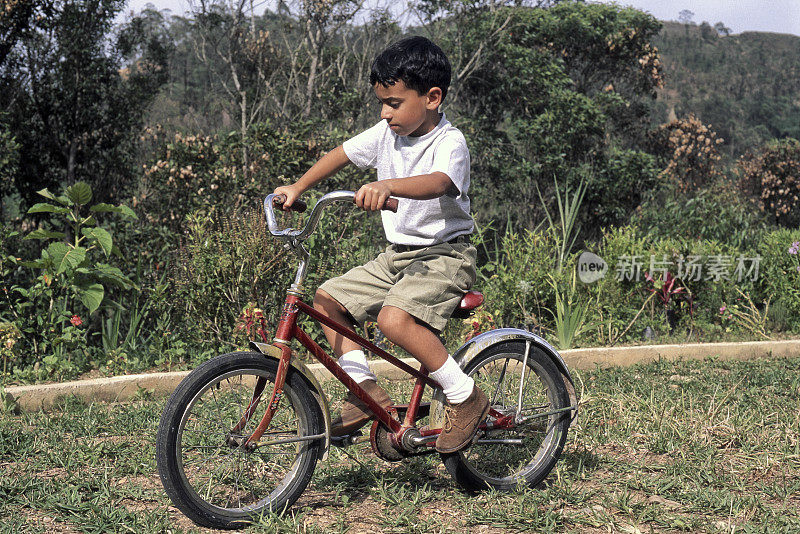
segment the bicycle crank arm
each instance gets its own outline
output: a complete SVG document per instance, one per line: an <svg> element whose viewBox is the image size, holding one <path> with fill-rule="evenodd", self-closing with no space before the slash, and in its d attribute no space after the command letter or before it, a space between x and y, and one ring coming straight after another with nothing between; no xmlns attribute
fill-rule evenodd
<svg viewBox="0 0 800 534"><path fill-rule="evenodd" d="M481 438L475 442L479 444L500 444L523 445L523 439L488 439ZM425 445L434 441L438 438L438 435L432 435L428 436L423 436L411 439L412 445L419 446Z"/></svg>
<svg viewBox="0 0 800 534"><path fill-rule="evenodd" d="M281 444L300 442L311 441L325 438L325 433L312 435L293 438L289 438L265 442L255 442L256 448Z"/></svg>
<svg viewBox="0 0 800 534"><path fill-rule="evenodd" d="M435 434L431 435L413 437L408 441L415 447L420 447L429 443L433 442L437 439L439 434Z"/></svg>

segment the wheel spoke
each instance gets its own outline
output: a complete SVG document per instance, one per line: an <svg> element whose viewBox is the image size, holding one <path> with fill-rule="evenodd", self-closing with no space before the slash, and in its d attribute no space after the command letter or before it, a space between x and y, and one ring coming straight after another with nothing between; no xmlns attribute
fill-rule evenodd
<svg viewBox="0 0 800 534"><path fill-rule="evenodd" d="M494 392L492 398L490 405L494 406L497 400L497 396L505 382L505 376L509 361L509 358L506 358L504 362L503 367Z"/></svg>
<svg viewBox="0 0 800 534"><path fill-rule="evenodd" d="M469 489L485 488L487 484L502 489L513 489L521 481L526 484L536 484L549 472L563 446L569 421L566 415L570 408L561 376L553 363L531 340L521 340L501 343L487 349L467 365L466 372L475 379L476 385L491 396L490 406L501 415L496 419L489 418L487 427L472 446L455 455L444 458L445 465L457 481ZM498 419L503 421L500 426L492 426Z"/></svg>
<svg viewBox="0 0 800 534"><path fill-rule="evenodd" d="M252 404L258 380L264 385L263 392L273 387L277 364L260 355L249 353L235 353L207 362L187 377L186 382L196 381L179 389L183 393L176 399L170 398L159 428L158 445L159 470L170 498L187 515L198 523L226 528L238 526L247 516L256 517L265 510L280 509L294 502L309 481L317 459L324 434L323 419L312 393L300 380L292 379L286 381L282 408L255 447L243 445L252 434L255 412L235 433L231 431ZM214 364L221 369L217 374L207 372Z"/></svg>

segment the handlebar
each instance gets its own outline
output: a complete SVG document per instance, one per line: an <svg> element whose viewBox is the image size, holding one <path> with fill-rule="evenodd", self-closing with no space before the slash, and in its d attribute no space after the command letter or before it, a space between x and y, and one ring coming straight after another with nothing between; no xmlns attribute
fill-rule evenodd
<svg viewBox="0 0 800 534"><path fill-rule="evenodd" d="M307 208L307 204L303 201L299 200L295 200L292 205L288 209L288 211L294 211L300 213L305 212ZM278 207L282 207L282 206L286 200L286 195L276 195L273 200L273 204Z"/></svg>
<svg viewBox="0 0 800 534"><path fill-rule="evenodd" d="M300 231L290 228L279 230L274 211L274 205L282 205L286 196L271 194L264 199L264 209L268 227L270 232L273 236L289 238L293 241L301 241L305 239L315 230L321 216L322 210L331 203L338 201L349 201L354 202L356 192L340 190L328 193L321 198L315 205L304 228ZM381 209L396 212L398 207L398 201L394 198L389 198ZM305 212L306 205L304 202L296 200L290 208L291 211Z"/></svg>

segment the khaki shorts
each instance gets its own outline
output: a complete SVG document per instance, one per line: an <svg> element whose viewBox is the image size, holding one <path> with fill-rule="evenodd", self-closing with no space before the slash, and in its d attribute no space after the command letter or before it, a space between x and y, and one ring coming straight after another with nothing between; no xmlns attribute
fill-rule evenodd
<svg viewBox="0 0 800 534"><path fill-rule="evenodd" d="M466 292L476 282L476 248L468 243L444 243L407 251L396 245L390 245L372 261L352 269L343 275L324 282L319 288L326 292L348 310L358 324L362 324L368 320L377 320L377 316L383 306L393 306L401 309L440 332Z"/></svg>

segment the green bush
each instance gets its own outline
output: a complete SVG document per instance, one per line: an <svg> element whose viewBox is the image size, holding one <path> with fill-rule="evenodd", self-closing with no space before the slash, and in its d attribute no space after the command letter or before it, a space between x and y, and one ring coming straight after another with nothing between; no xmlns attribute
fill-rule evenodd
<svg viewBox="0 0 800 534"><path fill-rule="evenodd" d="M714 240L742 249L752 249L759 241L767 226L764 214L753 208L752 204L742 197L737 188L725 178L708 187L702 188L691 194L681 194L675 186L668 186L660 190L654 191L636 211L631 219L632 224L645 230L648 239L656 239L663 236L671 236L689 240L693 239Z"/></svg>
<svg viewBox="0 0 800 534"><path fill-rule="evenodd" d="M4 280L16 266L34 270L29 284L4 287L6 309L0 315L14 323L23 336L18 353L26 355L14 363L18 372L34 365L37 378L70 376L88 366L93 355L88 339L91 329L97 332L97 309L109 303L106 297L106 288L115 287L124 291L136 286L118 267L111 265L123 257L110 232L98 224L97 218L107 213L115 213L125 218L136 218L131 209L124 205L116 206L100 203L89 206L93 196L91 187L82 181L67 187L59 197L45 189L37 192L50 202L37 203L28 210L28 214L49 214L40 227L28 233L24 239L42 241L38 258L28 261L12 256L4 256L2 271Z"/></svg>
<svg viewBox="0 0 800 534"><path fill-rule="evenodd" d="M555 310L556 299L550 276L554 276L557 284L569 284L567 273L571 273L575 263L574 255L567 257L562 273L558 273L556 256L557 242L554 235L549 231L540 230L517 232L508 229L505 234L489 239L489 233L484 229L473 236L473 242L487 258L486 262L478 265L479 277L475 288L485 294L484 308L491 313L494 323L499 327L521 327L529 329L548 328L552 325L552 314L547 310Z"/></svg>
<svg viewBox="0 0 800 534"><path fill-rule="evenodd" d="M760 269L758 279L755 285L756 295L755 301L760 302L767 299L771 301L773 315L787 328L795 332L800 331L800 271L798 271L798 253L790 253L790 249L796 250L793 244L800 241L800 229L778 229L765 234L763 239L756 249L757 254L761 256Z"/></svg>
<svg viewBox="0 0 800 534"><path fill-rule="evenodd" d="M729 245L710 240L685 239L673 237L653 237L632 225L606 229L596 253L609 264L609 272L600 280L584 287L590 298L596 298L598 303L590 317L597 327L596 343L607 344L611 338L619 337L620 342L641 341L643 331L648 325L659 335L669 334L669 327L663 307L657 297L652 299L634 322L634 318L653 290L659 291L665 275L664 269L677 278L675 287L686 287L685 292L672 296L669 307L676 315L678 333L692 331L702 336L700 325L719 325L719 309L724 303L737 299L737 287L748 293L753 292L753 282L744 277L742 281L736 280L735 272L739 257L749 258L750 254ZM691 271L689 267L690 256L698 256L695 263L700 265L699 271ZM645 274L651 270L651 254L654 262L653 283L645 280ZM714 274L712 265L718 265L721 272L727 270L728 280L721 274ZM638 281L632 266L635 257L639 267ZM633 322L624 337L622 332ZM747 268L751 262L745 262Z"/></svg>
<svg viewBox="0 0 800 534"><path fill-rule="evenodd" d="M251 127L245 140L234 131L225 137L176 134L171 138L165 138L162 131L152 131L156 144L155 155L150 163L145 165L142 182L135 196L136 202L150 223L163 225L180 236L186 216L192 213L206 215L219 214L228 216L248 208L253 202L261 200L278 186L295 181L328 150L332 149L346 138L346 133L339 131L329 132L312 128L313 124L301 123L291 131L274 129L269 123L256 123ZM320 185L320 189L328 190L357 187L369 180L368 173L352 166ZM242 150L245 144L250 158L248 169L242 169Z"/></svg>
<svg viewBox="0 0 800 534"><path fill-rule="evenodd" d="M660 185L655 156L640 151L611 148L605 157L604 167L595 169L589 176L588 186L583 205L585 209L584 220L584 228L599 228L627 223L631 212L640 204L647 194Z"/></svg>
<svg viewBox="0 0 800 534"><path fill-rule="evenodd" d="M286 251L270 236L260 211L253 211L215 218L199 213L189 216L186 221L186 234L169 273L168 287L171 298L164 303L168 308L172 332L186 342L191 360L202 359L237 346L233 336L237 318L250 303L271 305L263 310L270 326L275 324L280 312L281 294L288 286L289 278L286 262Z"/></svg>
<svg viewBox="0 0 800 534"><path fill-rule="evenodd" d="M591 250L605 260L609 267L604 277L593 283L584 285L583 290L589 298L595 299L597 304L589 310L588 320L595 324L592 341L596 344L606 344L615 339L622 341L637 339L644 327L642 322L629 329L625 336L621 337L647 296L642 287L643 282L636 283L617 280L616 271L616 260L623 256L642 255L647 249L645 240L636 227L625 226L606 229L596 251ZM643 280L644 273L640 273L639 280Z"/></svg>
<svg viewBox="0 0 800 534"><path fill-rule="evenodd" d="M180 333L192 360L203 359L219 352L242 346L244 340L236 338L238 321L245 308L261 308L268 329L267 336L271 340L278 321L286 292L292 282L297 265L297 257L283 249L282 242L272 237L265 225L261 204L249 211L211 217L200 213L187 217L186 234L171 268L168 283L172 299L167 303L174 331ZM305 288L306 300L310 302L319 284L373 258L386 245L378 214L362 212L347 203L337 207L330 207L323 216L317 230L305 244L311 253ZM291 214L279 215L280 226L300 228L305 224L310 210L305 215ZM306 319L301 319L301 324L316 341L323 342L322 331ZM308 197L310 204L321 195L317 193Z"/></svg>

